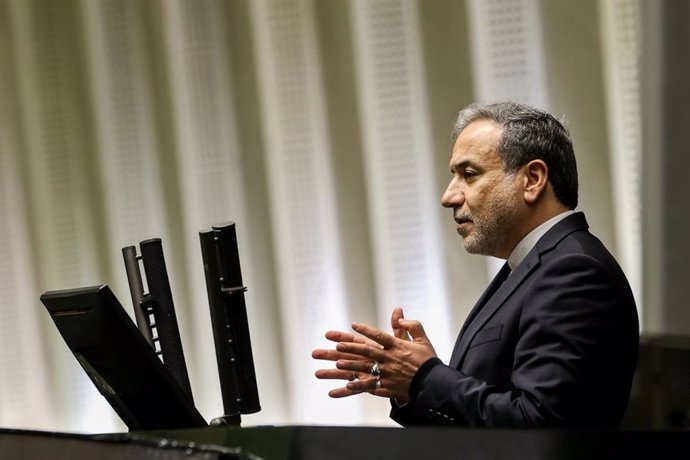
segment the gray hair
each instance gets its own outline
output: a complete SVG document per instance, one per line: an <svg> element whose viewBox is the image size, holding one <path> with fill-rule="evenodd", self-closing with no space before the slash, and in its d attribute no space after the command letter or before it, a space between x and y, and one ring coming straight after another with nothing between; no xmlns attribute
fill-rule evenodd
<svg viewBox="0 0 690 460"><path fill-rule="evenodd" d="M570 209L576 209L578 201L578 180L576 162L571 138L568 131L561 122L547 112L525 105L513 102L502 102L493 104L473 103L459 112L453 131L453 141L455 141L462 131L471 123L481 120L490 120L503 128L497 152L503 161L505 172L514 173L522 166L535 159L539 159L545 162L548 168L548 177L557 199Z"/></svg>

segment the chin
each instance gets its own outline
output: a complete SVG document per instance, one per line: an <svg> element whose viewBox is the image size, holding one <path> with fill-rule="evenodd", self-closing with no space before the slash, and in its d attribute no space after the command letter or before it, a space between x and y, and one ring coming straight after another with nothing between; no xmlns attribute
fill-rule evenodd
<svg viewBox="0 0 690 460"><path fill-rule="evenodd" d="M475 238L468 237L463 239L463 245L467 253L477 255L491 255L487 249L488 249L485 241L479 241Z"/></svg>
<svg viewBox="0 0 690 460"><path fill-rule="evenodd" d="M466 239L463 243L464 248L468 254L481 254L481 248L479 248L474 244L471 242L468 243Z"/></svg>

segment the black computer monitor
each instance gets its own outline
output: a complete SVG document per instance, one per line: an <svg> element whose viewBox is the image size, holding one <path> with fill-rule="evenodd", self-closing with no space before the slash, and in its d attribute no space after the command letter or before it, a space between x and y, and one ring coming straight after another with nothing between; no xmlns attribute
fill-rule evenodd
<svg viewBox="0 0 690 460"><path fill-rule="evenodd" d="M170 429L207 426L206 422L194 405L191 398L184 392L141 334L107 285L45 292L40 298L50 314L64 340L78 361L96 386L130 430Z"/></svg>

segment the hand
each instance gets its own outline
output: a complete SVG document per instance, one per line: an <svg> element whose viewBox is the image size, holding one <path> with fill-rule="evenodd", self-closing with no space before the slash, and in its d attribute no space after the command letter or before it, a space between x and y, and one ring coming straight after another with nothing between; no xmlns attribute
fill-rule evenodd
<svg viewBox="0 0 690 460"><path fill-rule="evenodd" d="M352 381L362 378L372 380L372 388L376 381L369 371L373 363L369 362L366 372L358 372L353 370L333 369L320 369L316 371L315 376L320 379L330 379ZM333 331L329 331L324 335L328 340L338 343L348 343L365 344L369 346L381 348L381 346L375 342L366 338L349 332ZM332 361L353 361L362 360L362 362L367 362L361 357L356 355L340 352L334 349L317 349L312 352L312 357L316 359ZM386 390L369 390L354 391L345 387L332 390L328 393L330 397L339 398L350 396L362 393L366 391L374 395L388 398L392 397L391 393Z"/></svg>
<svg viewBox="0 0 690 460"><path fill-rule="evenodd" d="M378 362L380 370L380 389L388 390L398 401L406 401L408 397L410 384L419 367L430 358L436 357L435 350L428 339L420 322L407 320L402 317L402 309L397 320L397 327L393 329L396 336L392 336L379 329L360 323L352 323L353 330L376 343L379 347L361 343L341 342L336 346L336 350L342 353L358 356L357 361L340 360L336 362L336 367L340 369L351 370L359 372L366 372L371 369L370 363ZM367 391L376 384L368 379L347 383L346 388L352 391ZM398 313L394 311L392 321Z"/></svg>
<svg viewBox="0 0 690 460"><path fill-rule="evenodd" d="M317 378L351 380L346 386L329 392L330 397L343 397L366 392L388 398L392 397L401 402L407 401L411 381L421 365L436 354L420 322L404 320L402 309L396 308L393 312L391 319L394 337L379 329L360 323L353 323L353 329L363 336L342 332L329 331L325 336L330 340L338 342L335 350L316 350L311 354L314 358L336 361L336 368L316 371ZM380 374L377 379L371 372L374 361L379 363Z"/></svg>

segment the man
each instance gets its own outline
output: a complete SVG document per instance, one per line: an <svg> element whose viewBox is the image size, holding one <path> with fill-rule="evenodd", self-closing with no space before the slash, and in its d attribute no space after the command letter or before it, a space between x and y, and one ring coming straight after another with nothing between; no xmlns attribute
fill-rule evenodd
<svg viewBox="0 0 690 460"><path fill-rule="evenodd" d="M330 331L325 336L337 344L334 350L314 350L313 358L335 361L335 368L316 371L317 378L349 380L344 387L330 391L331 397L345 397L365 392L392 399L391 417L402 425L431 424L451 424L475 426L605 428L618 427L626 409L637 358L639 335L637 313L630 287L618 264L599 240L590 233L583 213L573 211L577 205L577 171L571 139L563 125L550 114L514 102L489 105L472 104L459 113L454 132L455 141L450 166L452 178L442 197L442 205L451 210L467 252L499 257L508 260L467 317L447 366L439 360L420 323L404 319L401 308L394 309L391 320L393 335L361 323L352 323L355 333Z"/></svg>

